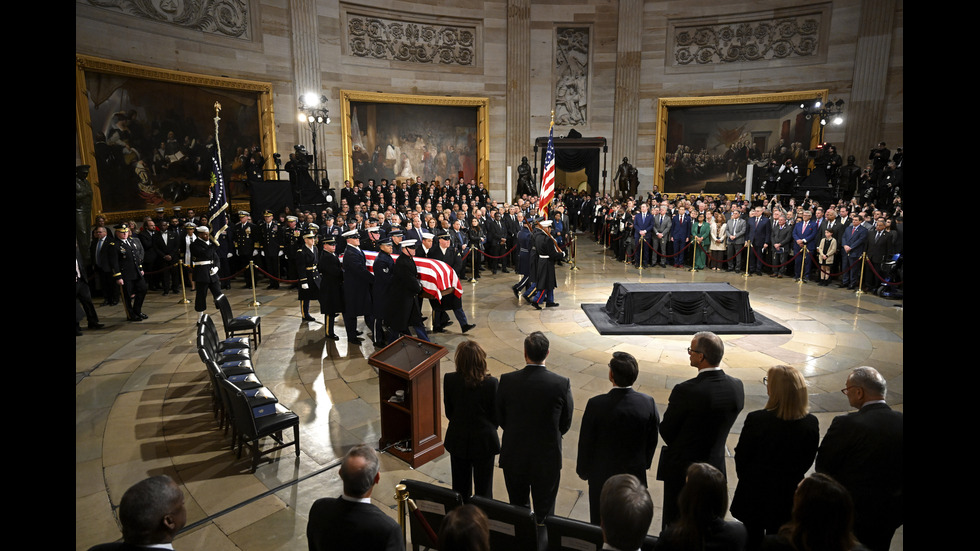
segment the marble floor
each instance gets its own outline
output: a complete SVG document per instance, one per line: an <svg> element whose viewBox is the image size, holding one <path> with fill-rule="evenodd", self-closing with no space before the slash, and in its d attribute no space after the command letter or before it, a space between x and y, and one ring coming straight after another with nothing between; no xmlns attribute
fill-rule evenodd
<svg viewBox="0 0 980 551"><path fill-rule="evenodd" d="M174 544L179 550L304 550L308 509L316 498L341 494L337 469L326 469L354 443L377 443L380 434L378 376L366 359L375 351L368 340L360 348L325 340L321 323L302 324L294 290L265 291L256 291L264 338L253 359L259 377L301 420L301 456L297 459L289 449L251 474L248 454L238 461L213 419L206 376L194 345L195 319L193 305L180 303L179 297L150 294L144 310L151 318L141 323L127 323L121 306L97 308L106 328L76 337L76 549L120 538L114 511L126 487L150 475L169 474L184 488L189 525ZM541 330L552 342L548 368L571 379L577 415L564 441L564 462L556 514L588 520L587 484L574 475L578 432L586 400L609 389L606 364L614 351L627 351L639 359L641 372L635 388L654 396L663 413L672 386L695 375L685 351L691 336L602 336L593 328L579 304L605 302L614 282L726 282L750 292L752 308L792 329L792 335L726 336L725 370L745 382L746 404L728 439L729 451L736 445L744 415L765 405L764 373L771 365L788 364L803 370L811 389L811 406L824 433L833 417L849 410L841 391L849 368L874 365L889 381L888 404L903 410L904 322L902 303L811 284L800 286L791 280L667 268L640 271L617 262L594 242L579 246L578 270L559 267L558 308L537 311L515 300L509 288L516 280L514 274L485 275L477 284L464 283L464 307L475 328L464 337L456 324L435 340L450 349L440 368L452 369L453 348L464 338L476 339L487 351L494 376L523 366L523 336ZM415 470L393 456L383 454L381 482L372 497L377 505L395 517L393 485L405 477L447 486L451 475L447 454ZM254 297L238 281L228 293L235 313L247 312ZM662 484L655 481L654 469L648 475L656 511L650 533L658 534L661 524ZM507 499L501 472L495 473L494 494L499 499ZM891 549L903 549L903 529L898 530ZM733 460L729 457L730 486L736 485Z"/></svg>

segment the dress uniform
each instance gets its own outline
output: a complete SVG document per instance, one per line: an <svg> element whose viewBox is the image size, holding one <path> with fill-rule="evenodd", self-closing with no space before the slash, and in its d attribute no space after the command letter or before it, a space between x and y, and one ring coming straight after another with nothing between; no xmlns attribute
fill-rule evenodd
<svg viewBox="0 0 980 551"><path fill-rule="evenodd" d="M310 229L303 235L304 245L295 251L294 258L295 268L298 275L299 283L298 295L300 302L303 321L315 321L310 312L310 300L315 299L319 300L320 296L321 275L318 269L319 253L316 247L316 229Z"/></svg>
<svg viewBox="0 0 980 551"><path fill-rule="evenodd" d="M280 227L278 222L274 220L274 214L267 209L264 213L264 221L259 227L259 238L255 245L256 249L259 250L263 260L264 269L271 279L267 289L276 289L280 287L277 278L281 277L279 263L279 258L283 253L280 238Z"/></svg>
<svg viewBox="0 0 980 551"><path fill-rule="evenodd" d="M232 226L229 236L233 250L233 262L231 268L232 273L236 273L246 267L253 256L259 254L256 246L257 228L249 219L250 214L246 211L239 211L240 222ZM246 270L243 275L246 284L244 288L252 288L253 284L251 270Z"/></svg>
<svg viewBox="0 0 980 551"><path fill-rule="evenodd" d="M220 265L220 258L217 244L209 239L210 229L206 226L200 226L195 229L197 237L189 246L193 278L196 287L195 312L204 312L206 308L206 298L209 290L215 299L221 296L220 281L218 274Z"/></svg>
<svg viewBox="0 0 980 551"><path fill-rule="evenodd" d="M142 312L142 305L147 292L147 285L143 274L142 261L142 248L133 240L129 239L130 228L124 223L116 227L115 238L105 246L109 247L106 253L113 279L121 287L129 321L141 321L149 317Z"/></svg>

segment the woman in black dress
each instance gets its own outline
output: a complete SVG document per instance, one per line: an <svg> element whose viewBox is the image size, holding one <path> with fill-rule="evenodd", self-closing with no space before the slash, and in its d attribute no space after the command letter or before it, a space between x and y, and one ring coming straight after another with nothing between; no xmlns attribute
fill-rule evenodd
<svg viewBox="0 0 980 551"><path fill-rule="evenodd" d="M458 345L455 356L456 371L445 374L443 383L445 412L449 422L445 440L445 448L450 454L452 477L452 488L464 496L477 495L492 499L492 486L494 459L500 450L494 406L498 380L487 372L486 353L476 341L466 341Z"/></svg>
<svg viewBox="0 0 980 551"><path fill-rule="evenodd" d="M818 419L808 412L809 408L806 382L802 374L793 367L780 365L770 368L765 380L769 397L765 408L748 414L735 450L735 463L739 481L733 498L731 510L733 516L745 524L749 534L748 550L758 549L765 534L775 534L790 517L795 489L814 461L819 441Z"/></svg>

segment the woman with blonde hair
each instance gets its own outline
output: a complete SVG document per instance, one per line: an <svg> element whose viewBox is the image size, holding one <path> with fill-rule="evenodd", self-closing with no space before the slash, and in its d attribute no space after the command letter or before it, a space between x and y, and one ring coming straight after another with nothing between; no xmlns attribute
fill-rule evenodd
<svg viewBox="0 0 980 551"><path fill-rule="evenodd" d="M765 534L776 534L781 525L790 519L794 492L813 462L817 451L819 436L818 419L810 413L806 381L800 371L790 366L778 365L770 368L764 380L769 398L764 409L748 413L735 451L735 463L739 481L735 491L731 509L732 515L744 523L748 532L747 550L758 549Z"/></svg>
<svg viewBox="0 0 980 551"><path fill-rule="evenodd" d="M711 263L711 269L715 271L720 271L726 254L727 248L728 234L726 221L724 215L720 212L715 212L713 217L710 221L710 243L709 247Z"/></svg>
<svg viewBox="0 0 980 551"><path fill-rule="evenodd" d="M467 340L457 346L455 357L456 370L445 374L443 383L445 412L449 422L444 445L450 456L452 476L452 488L464 496L477 495L492 499L492 485L494 457L500 452L500 443L497 431L498 426L495 416L495 398L499 380L488 373L485 350L475 341Z"/></svg>

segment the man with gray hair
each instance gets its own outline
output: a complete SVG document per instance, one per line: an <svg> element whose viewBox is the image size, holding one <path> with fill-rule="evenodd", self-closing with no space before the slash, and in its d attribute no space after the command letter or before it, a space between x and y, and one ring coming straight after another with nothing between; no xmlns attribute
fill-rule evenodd
<svg viewBox="0 0 980 551"><path fill-rule="evenodd" d="M180 487L167 475L157 475L143 480L133 485L123 494L119 506L119 518L122 525L123 543L111 543L94 546L89 551L101 551L148 548L152 547L173 549L170 545L177 533L186 523L186 512L183 493Z"/></svg>
<svg viewBox="0 0 980 551"><path fill-rule="evenodd" d="M904 476L903 463L904 451L903 444L904 424L902 412L892 410L885 402L887 390L886 382L879 372L871 367L863 366L854 369L847 379L843 392L847 397L850 405L859 411L836 417L829 428L818 451L815 467L816 471L831 476L848 489L854 501L855 518L854 531L859 541L873 551L887 551L896 529L903 524Z"/></svg>
<svg viewBox="0 0 980 551"><path fill-rule="evenodd" d="M742 382L724 373L720 367L724 352L724 343L716 334L705 331L694 334L688 352L691 366L698 369L697 377L676 385L671 392L666 410L660 425L660 433L666 445L662 450L656 478L664 482L663 525L665 529L678 518L680 513L677 499L685 483L687 467L692 463L707 462L726 475L726 440L735 419L744 406L744 390Z"/></svg>
<svg viewBox="0 0 980 551"><path fill-rule="evenodd" d="M311 507L307 529L307 538L310 551L348 550L352 549L365 550L400 551L405 548L398 523L371 503L371 493L380 480L379 458L377 452L369 446L361 444L351 448L346 455L340 468L340 477L343 482L343 495L338 498L320 498Z"/></svg>

